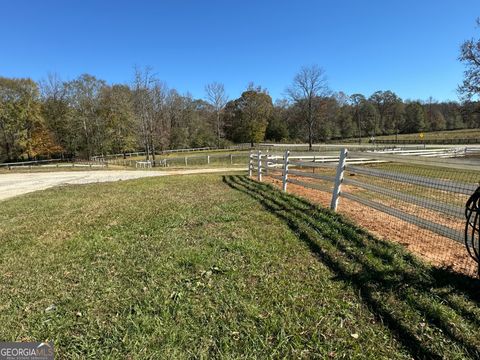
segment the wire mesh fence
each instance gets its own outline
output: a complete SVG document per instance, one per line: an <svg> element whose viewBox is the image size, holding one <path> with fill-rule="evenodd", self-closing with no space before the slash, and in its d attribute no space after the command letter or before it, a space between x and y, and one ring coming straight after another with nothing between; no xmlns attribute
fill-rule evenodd
<svg viewBox="0 0 480 360"><path fill-rule="evenodd" d="M466 226L465 207L468 199L477 189L480 178L480 152L469 151L461 152L456 159L447 159L415 154L401 155L382 154L371 152L349 152L344 165L339 166L340 155L320 154L300 155L287 151L283 154L263 154L259 152L251 155L250 164L250 173L258 179L270 182L293 193L307 198L324 206L333 207L335 192L340 195L337 211L345 215L361 226L383 239L400 243L414 253L437 266L445 267L464 274L473 275L477 273L478 266L470 254L475 257L478 246L478 232L469 232L468 248L465 247L465 232ZM480 216L475 213L471 218L471 229Z"/></svg>

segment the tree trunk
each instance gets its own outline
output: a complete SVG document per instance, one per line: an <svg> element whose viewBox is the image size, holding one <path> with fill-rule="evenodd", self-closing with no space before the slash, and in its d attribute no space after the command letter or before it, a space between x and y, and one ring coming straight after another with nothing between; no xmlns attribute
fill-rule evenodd
<svg viewBox="0 0 480 360"><path fill-rule="evenodd" d="M7 158L7 162L11 162L12 160L10 145L7 140L5 144L6 148Z"/></svg>
<svg viewBox="0 0 480 360"><path fill-rule="evenodd" d="M150 158L150 150L148 140L147 140L145 144L146 160L147 162Z"/></svg>
<svg viewBox="0 0 480 360"><path fill-rule="evenodd" d="M220 115L218 111L217 112L217 148L220 148Z"/></svg>
<svg viewBox="0 0 480 360"><path fill-rule="evenodd" d="M152 141L151 147L152 149L152 166L155 167L155 146L153 142L153 139Z"/></svg>
<svg viewBox="0 0 480 360"><path fill-rule="evenodd" d="M312 100L313 99L309 98L308 103L308 115L309 135L309 151L312 151L313 139L313 113Z"/></svg>
<svg viewBox="0 0 480 360"><path fill-rule="evenodd" d="M358 132L358 136L359 144L361 144L361 128L359 116L357 116L357 122Z"/></svg>
<svg viewBox="0 0 480 360"><path fill-rule="evenodd" d="M313 121L312 116L310 113L309 118L309 151L312 151L313 145Z"/></svg>

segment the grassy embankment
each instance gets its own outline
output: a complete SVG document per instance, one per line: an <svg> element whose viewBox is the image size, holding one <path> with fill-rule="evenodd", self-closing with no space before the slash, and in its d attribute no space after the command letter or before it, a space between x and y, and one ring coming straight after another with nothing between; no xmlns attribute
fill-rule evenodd
<svg viewBox="0 0 480 360"><path fill-rule="evenodd" d="M147 179L114 183L59 187L1 202L0 216L0 340L54 340L58 358L160 358L224 357L385 358L465 358L478 356L480 321L478 282L426 266L397 246L377 240L338 216L263 184L258 184L241 176L208 175Z"/></svg>

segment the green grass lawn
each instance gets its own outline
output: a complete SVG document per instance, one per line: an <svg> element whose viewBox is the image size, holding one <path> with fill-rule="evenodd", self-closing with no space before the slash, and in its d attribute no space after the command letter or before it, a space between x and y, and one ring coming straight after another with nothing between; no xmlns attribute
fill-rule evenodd
<svg viewBox="0 0 480 360"><path fill-rule="evenodd" d="M249 151L232 151L228 152L224 151L211 151L207 152L199 151L194 152L190 152L166 154L157 154L155 158L157 163L156 169L176 169L214 167L244 167L248 165L249 157ZM109 159L109 165L116 165L128 168L136 168L136 161L145 161L145 156L138 156L136 157L128 157L124 160L123 158ZM167 167L164 167L161 163L165 159L167 163Z"/></svg>
<svg viewBox="0 0 480 360"><path fill-rule="evenodd" d="M444 140L467 139L480 139L480 129L462 129L458 130L449 130L439 131L423 132L424 135L423 140ZM398 140L416 140L420 141L423 139L418 135L421 133L412 133L410 134L398 134L397 138L395 135L380 135L375 137L376 140L394 140L398 138ZM361 138L363 143L368 142L371 136Z"/></svg>
<svg viewBox="0 0 480 360"><path fill-rule="evenodd" d="M239 150L233 149L226 150L224 149L220 149L216 150L210 150L188 151L177 152L167 153L159 153L155 155L157 160L166 159L168 160L173 159L184 159L184 157L190 158L195 159L193 158L205 159L208 155L213 158L217 156L219 157L229 155L231 154L239 158L244 157L248 157L250 150L240 149ZM140 155L138 156L127 156L125 160L141 161L145 161L146 157L145 155ZM123 160L122 156L108 158L111 160L117 159L119 160Z"/></svg>
<svg viewBox="0 0 480 360"><path fill-rule="evenodd" d="M201 175L197 176L169 177L55 188L0 202L0 341L54 341L58 358L156 359L161 358L358 358L384 359L439 358L459 359L479 356L480 309L477 282L423 264L397 246L377 240L336 215L264 184L259 184L240 176Z"/></svg>

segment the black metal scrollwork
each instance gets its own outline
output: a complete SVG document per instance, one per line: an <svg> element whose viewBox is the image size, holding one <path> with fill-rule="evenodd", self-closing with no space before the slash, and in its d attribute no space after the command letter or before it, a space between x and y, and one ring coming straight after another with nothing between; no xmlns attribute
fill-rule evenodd
<svg viewBox="0 0 480 360"><path fill-rule="evenodd" d="M465 228L465 244L467 248L469 255L479 264L478 271L480 277L480 185L476 190L470 197L467 201L465 208L466 223Z"/></svg>

